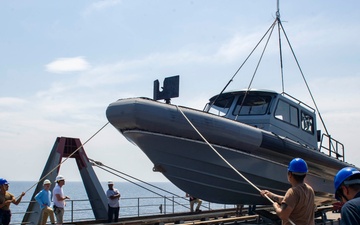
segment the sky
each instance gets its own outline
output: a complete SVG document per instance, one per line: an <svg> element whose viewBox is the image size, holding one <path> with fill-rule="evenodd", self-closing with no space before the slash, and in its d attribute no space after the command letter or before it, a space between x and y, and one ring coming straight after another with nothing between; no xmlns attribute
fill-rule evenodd
<svg viewBox="0 0 360 225"><path fill-rule="evenodd" d="M150 0L106 0L98 1L80 0L74 1L15 0L0 2L0 134L1 168L0 176L12 181L38 181L56 139L61 136L78 138L84 143L108 122L105 113L107 106L118 99L132 97L152 97L154 80L159 79L161 84L165 77L180 75L180 97L172 100L173 104L203 109L209 98L221 91L275 19L277 7L276 0ZM356 0L334 1L289 0L280 2L280 12L281 20L322 117L330 134L345 145L345 160L360 167L359 145L357 141L360 124L360 68L360 45L358 39L360 35L360 2ZM88 157L145 181L167 181L163 175L152 171L152 164L142 151L125 139L110 123L89 141L84 147ZM276 32L264 56L251 87L282 92ZM285 91L312 106L311 98L294 61L283 37ZM257 52L234 78L227 90L247 88L259 57ZM74 160L69 159L61 167L61 173L69 180L81 180ZM96 168L95 172L101 181L121 179ZM318 129L325 130L318 124Z"/></svg>

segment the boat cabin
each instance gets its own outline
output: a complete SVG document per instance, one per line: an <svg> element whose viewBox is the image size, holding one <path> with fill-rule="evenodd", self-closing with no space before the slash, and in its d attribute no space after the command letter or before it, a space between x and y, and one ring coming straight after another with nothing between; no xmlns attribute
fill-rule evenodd
<svg viewBox="0 0 360 225"><path fill-rule="evenodd" d="M262 90L245 90L243 91L238 91L222 93L211 98L209 102L205 107L204 111L247 124L273 133L283 137L286 137L314 149L318 149L318 143L319 139L317 130L316 129L316 117L315 110L308 106L304 103L284 93L280 94L274 91Z"/></svg>

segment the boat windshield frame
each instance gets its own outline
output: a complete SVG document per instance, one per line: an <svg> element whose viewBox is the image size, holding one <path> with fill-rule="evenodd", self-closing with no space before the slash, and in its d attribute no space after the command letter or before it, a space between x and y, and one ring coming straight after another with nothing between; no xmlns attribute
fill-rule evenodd
<svg viewBox="0 0 360 225"><path fill-rule="evenodd" d="M245 91L243 94L239 94L238 97L236 104L232 113L234 117L235 116L247 116L260 115L264 115L268 113L273 97L267 93L259 92L249 92L245 93ZM245 95L245 100L244 98Z"/></svg>
<svg viewBox="0 0 360 225"><path fill-rule="evenodd" d="M273 99L279 94L272 91L266 91L252 90L250 91L238 91L223 93L220 96L218 95L213 96L205 106L203 111L213 114L224 117L253 116L263 115L268 114L272 104ZM245 100L243 102L243 96L245 96ZM240 109L242 113L240 114L239 113ZM242 112L247 112L246 114ZM228 111L231 110L231 113ZM213 101L216 100L216 102ZM243 106L240 105L243 104Z"/></svg>
<svg viewBox="0 0 360 225"><path fill-rule="evenodd" d="M234 93L223 93L223 94L219 96L217 95L211 98L207 104L206 105L204 109L206 112L220 116L222 116L222 117L227 115L233 104L234 100L236 96ZM216 102L212 102L215 100L216 98Z"/></svg>

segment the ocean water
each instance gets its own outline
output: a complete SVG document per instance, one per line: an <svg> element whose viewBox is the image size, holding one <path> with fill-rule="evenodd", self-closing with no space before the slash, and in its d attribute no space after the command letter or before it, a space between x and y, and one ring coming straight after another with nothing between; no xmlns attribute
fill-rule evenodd
<svg viewBox="0 0 360 225"><path fill-rule="evenodd" d="M189 212L189 204L188 200L185 196L185 193L170 182L159 182L151 183L151 185L155 186L167 191L166 192L142 183L118 182L113 186L121 192L120 205L120 217L130 217L142 215L148 215L167 214L177 212ZM82 182L77 182L67 181L63 187L65 195L69 196L71 198L66 205L64 218L65 222L88 220L94 219L94 217L84 186ZM10 183L9 188L9 192L18 197L22 191L27 191L26 195L23 198L21 203L17 206L13 204L11 205L12 217L11 224L20 224L30 201L34 201L31 198L37 185L28 191L36 182L29 182L15 181ZM203 201L201 210L228 208L235 207L232 205L226 205L211 203ZM102 182L102 186L105 193L107 186L106 182Z"/></svg>

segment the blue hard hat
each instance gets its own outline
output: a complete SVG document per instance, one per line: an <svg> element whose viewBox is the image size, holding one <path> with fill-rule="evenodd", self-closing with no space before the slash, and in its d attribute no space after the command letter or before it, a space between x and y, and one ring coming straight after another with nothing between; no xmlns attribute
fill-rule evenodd
<svg viewBox="0 0 360 225"><path fill-rule="evenodd" d="M9 183L6 179L0 178L0 185L9 184Z"/></svg>
<svg viewBox="0 0 360 225"><path fill-rule="evenodd" d="M305 175L308 171L307 163L304 160L300 158L295 158L290 162L288 167L288 171L293 173L297 175Z"/></svg>
<svg viewBox="0 0 360 225"><path fill-rule="evenodd" d="M351 167L346 167L342 169L338 171L338 172L334 178L335 197L335 198L339 200L341 200L340 199L337 193L338 190L344 181L351 177L351 176L356 174L360 174L360 172L358 169Z"/></svg>

